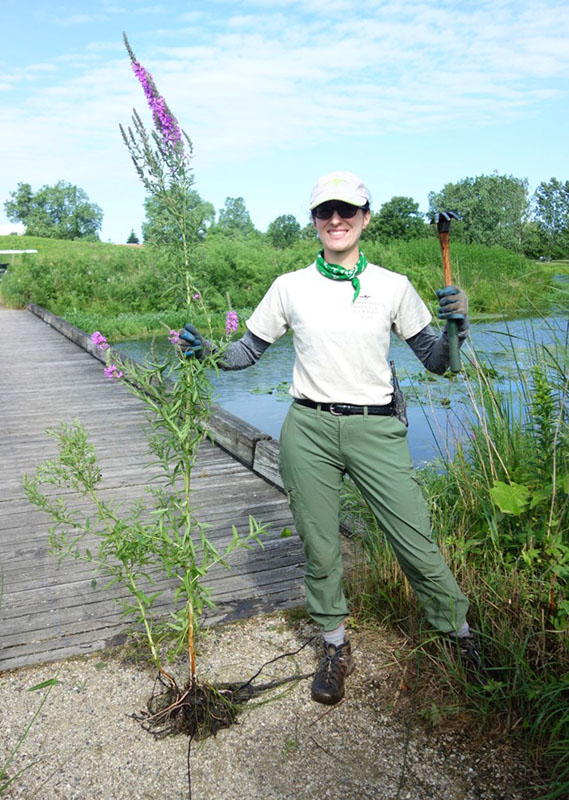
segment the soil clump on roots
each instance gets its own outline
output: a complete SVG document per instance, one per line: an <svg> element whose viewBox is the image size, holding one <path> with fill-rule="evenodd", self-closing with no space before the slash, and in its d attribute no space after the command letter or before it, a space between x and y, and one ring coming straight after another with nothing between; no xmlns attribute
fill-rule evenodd
<svg viewBox="0 0 569 800"><path fill-rule="evenodd" d="M207 683L201 684L197 680L189 681L181 690L172 677L160 673L156 680L153 692L147 703L147 709L131 716L141 723L142 727L158 739L180 734L185 734L191 738L202 739L215 734L222 728L227 728L236 722L240 707L250 697L244 697L244 692L240 692L238 685L217 688Z"/></svg>
<svg viewBox="0 0 569 800"><path fill-rule="evenodd" d="M140 723L143 728L157 739L182 734L197 740L204 739L211 735L215 736L219 730L229 727L237 722L237 718L246 703L253 698L285 684L311 677L313 673L291 675L262 684L255 685L254 681L266 667L282 659L294 656L314 641L313 635L297 650L282 654L264 663L248 681L214 685L209 683L200 683L193 675L181 689L175 679L164 670L160 671L156 678L152 694L147 702L146 709L130 716Z"/></svg>

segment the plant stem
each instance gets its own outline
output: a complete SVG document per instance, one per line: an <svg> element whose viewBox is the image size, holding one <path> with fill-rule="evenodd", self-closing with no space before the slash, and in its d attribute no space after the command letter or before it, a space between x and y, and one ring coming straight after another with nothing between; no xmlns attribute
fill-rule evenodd
<svg viewBox="0 0 569 800"><path fill-rule="evenodd" d="M131 591L135 598L137 603L146 633L147 638L151 651L154 664L159 671L161 670L161 661L152 634L146 611L140 600L138 588L131 572L126 567L126 572Z"/></svg>
<svg viewBox="0 0 569 800"><path fill-rule="evenodd" d="M190 666L190 685L193 686L195 682L195 659L194 636L193 612L191 599L188 599L187 607L188 611L188 646Z"/></svg>

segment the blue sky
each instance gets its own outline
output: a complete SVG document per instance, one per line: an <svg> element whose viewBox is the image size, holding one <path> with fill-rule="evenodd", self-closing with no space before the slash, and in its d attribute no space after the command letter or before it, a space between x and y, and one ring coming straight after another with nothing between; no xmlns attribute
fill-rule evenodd
<svg viewBox="0 0 569 800"><path fill-rule="evenodd" d="M0 50L0 224L5 223L4 202L20 181L30 183L34 191L63 179L81 187L104 211L101 239L124 243L132 227L140 235L144 194L119 133L119 123L128 124L133 106L149 124L150 115L121 40L125 30L138 60L145 66L194 145L195 189L219 211L228 196L242 196L256 226L263 231L279 214L292 213L304 225L311 186L319 175L338 168L359 173L372 191L374 209L395 195L412 196L425 212L428 193L461 178L495 172L527 178L532 192L543 179L569 179L569 5L566 0L467 2L412 0L233 0L143 2L138 0L2 0L2 46Z"/></svg>

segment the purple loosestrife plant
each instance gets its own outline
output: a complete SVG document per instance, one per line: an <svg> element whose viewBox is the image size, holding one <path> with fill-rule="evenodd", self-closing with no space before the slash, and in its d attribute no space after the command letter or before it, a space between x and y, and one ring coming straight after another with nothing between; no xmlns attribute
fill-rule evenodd
<svg viewBox="0 0 569 800"><path fill-rule="evenodd" d="M209 430L213 390L209 375L216 370L225 350L224 343L216 344L200 358L186 358L175 330L169 329L168 339L174 346L173 358L164 363L123 361L99 330L90 337L95 346L106 353L105 376L118 381L145 406L147 439L153 469L160 467L160 476L148 486L148 501L136 501L130 509L123 504L116 505L98 488L102 478L94 449L81 425L62 425L49 433L60 443L61 458L41 464L33 477L25 477L27 498L51 515L56 524L51 528L50 544L53 552L93 564L107 579L107 587L119 583L131 593L125 609L142 625L162 684L169 686L173 695L164 711L185 713L196 682L194 638L205 606L214 607L210 589L203 584L209 570L217 564L229 568L228 557L239 547L251 548L267 530L250 515L248 530L239 531L232 525L232 535L221 544L208 539L207 526L197 520L193 503L192 471ZM149 135L136 111L132 112L133 127L120 130L145 188L158 202L172 236L170 245L163 247L164 259L185 283L186 312L197 305L206 314L211 339L211 324L202 293L195 284L192 269L196 222L189 212L188 194L194 179L189 164L192 153L191 142L179 126L148 71L137 61L125 35L124 39L131 63L150 107L154 129ZM167 625L176 637L177 652L187 648L191 676L183 691L162 667L162 657L155 633L154 605L165 589L168 578L176 584ZM65 499L71 488L93 505L85 511L69 507ZM195 720L209 706L210 696L220 698L220 692L212 690L187 713ZM227 334L237 329L237 315L231 311L227 317ZM63 496L54 499L53 486L63 488ZM149 726L156 715L146 716ZM91 549L98 537L98 551ZM168 285L175 283L168 273ZM212 721L217 714L209 710Z"/></svg>

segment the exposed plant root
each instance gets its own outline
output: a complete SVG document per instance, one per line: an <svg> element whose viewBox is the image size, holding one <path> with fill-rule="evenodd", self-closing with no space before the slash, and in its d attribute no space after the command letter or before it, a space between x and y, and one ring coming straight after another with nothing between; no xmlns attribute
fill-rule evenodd
<svg viewBox="0 0 569 800"><path fill-rule="evenodd" d="M309 677L314 673L304 674L297 674L258 685L252 684L265 667L283 658L295 655L312 641L313 636L296 651L280 655L264 664L251 678L244 682L214 685L190 679L181 690L174 678L162 669L157 676L152 694L147 703L147 709L131 716L141 723L142 727L156 738L161 739L171 735L184 734L193 739L203 739L216 734L220 729L229 727L236 722L238 714L249 700L267 691L291 682Z"/></svg>
<svg viewBox="0 0 569 800"><path fill-rule="evenodd" d="M235 692L228 688L217 688L208 684L201 684L196 681L190 682L181 690L172 679L166 679L161 672L156 680L152 695L147 703L147 709L132 717L141 723L142 727L158 739L182 733L192 738L199 739L216 734L218 730L231 726L236 720L238 712L238 703Z"/></svg>

